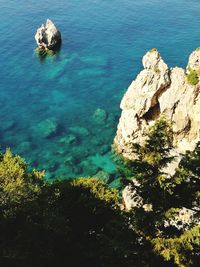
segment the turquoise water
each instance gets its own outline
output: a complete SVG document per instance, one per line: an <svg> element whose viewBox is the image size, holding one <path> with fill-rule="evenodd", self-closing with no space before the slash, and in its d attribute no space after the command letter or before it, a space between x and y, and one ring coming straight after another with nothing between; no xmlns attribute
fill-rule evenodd
<svg viewBox="0 0 200 267"><path fill-rule="evenodd" d="M119 104L125 90L141 68L141 58L151 47L157 47L166 62L171 66L186 66L189 54L200 45L200 1L190 0L167 0L163 1L155 0L120 0L62 0L58 1L52 0L35 1L31 0L0 0L0 42L1 46L0 69L0 112L1 116L0 131L0 142L2 151L8 146L15 152L23 156L33 167L46 170L47 179L98 175L99 171L104 171L102 176L111 183L115 173L115 168L110 151L120 113ZM61 50L57 55L43 59L39 58L35 52L35 46L34 35L36 30L47 18L51 18L55 23L61 32L63 40Z"/></svg>

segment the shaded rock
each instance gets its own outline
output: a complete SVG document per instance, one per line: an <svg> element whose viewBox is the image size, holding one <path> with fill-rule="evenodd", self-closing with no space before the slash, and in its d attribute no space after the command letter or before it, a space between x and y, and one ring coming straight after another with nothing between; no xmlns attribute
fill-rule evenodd
<svg viewBox="0 0 200 267"><path fill-rule="evenodd" d="M93 115L93 121L97 124L102 124L106 123L108 115L105 110L101 109L102 108L97 108Z"/></svg>
<svg viewBox="0 0 200 267"><path fill-rule="evenodd" d="M122 110L121 116L119 122L116 136L114 140L114 146L117 152L121 154L126 158L132 160L135 156L132 148L133 143L143 143L145 139L144 134L149 127L153 125L160 116L164 116L173 123L174 139L174 144L176 148L172 153L177 156L177 158L168 169L168 173L173 174L181 159L181 154L185 153L188 150L193 150L200 139L200 88L199 83L195 86L188 83L185 70L177 67L170 70L164 62L156 49L148 52L143 58L143 64L144 68L129 87L122 100L120 106ZM188 66L194 69L199 69L200 65L200 51L198 48L190 57Z"/></svg>
<svg viewBox="0 0 200 267"><path fill-rule="evenodd" d="M60 45L61 41L61 34L56 27L53 22L49 19L48 18L45 24L44 24L39 28L38 29L35 35L35 39L37 44L40 49L49 50L47 49L52 50L56 48Z"/></svg>

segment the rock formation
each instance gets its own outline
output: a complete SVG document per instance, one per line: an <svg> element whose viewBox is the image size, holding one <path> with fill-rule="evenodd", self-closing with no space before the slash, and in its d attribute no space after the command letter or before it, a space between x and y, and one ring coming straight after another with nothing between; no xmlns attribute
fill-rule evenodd
<svg viewBox="0 0 200 267"><path fill-rule="evenodd" d="M173 175L181 159L181 156L188 150L193 151L200 138L200 49L198 48L190 55L188 64L186 70L177 67L169 69L156 49L149 51L143 58L143 63L144 69L139 74L129 87L121 102L121 106L122 111L118 127L116 136L114 140L114 146L117 152L127 159L134 159L135 156L132 148L134 143L142 144L145 140L145 133L148 128L153 125L160 116L165 116L168 120L172 122L174 135L174 143L175 149L170 153L176 157L176 160L169 165L165 170L165 172ZM123 200L126 210L137 208L142 208L148 212L154 208L144 201L139 194L140 187L133 182L122 191ZM175 225L176 223L166 221L166 226ZM187 212L188 222L192 215ZM177 222L183 219L179 219L181 213L177 215ZM184 220L183 225L187 224Z"/></svg>
<svg viewBox="0 0 200 267"><path fill-rule="evenodd" d="M47 19L46 24L42 24L42 25L37 31L35 37L36 42L40 50L41 49L48 50L52 50L56 48L60 45L61 41L61 34L57 29L53 22L49 19Z"/></svg>
<svg viewBox="0 0 200 267"><path fill-rule="evenodd" d="M144 140L144 133L162 114L173 123L174 139L174 144L176 148L172 153L177 156L177 160L169 168L168 172L172 174L177 166L181 158L181 154L186 152L186 150L193 150L200 139L200 84L199 80L200 60L200 49L198 49L190 55L187 71L181 68L177 67L169 69L156 49L151 49L143 58L143 64L144 68L129 87L122 100L120 106L122 110L121 117L119 122L116 136L114 140L114 145L118 153L122 154L126 159L133 159L134 155L132 149L132 143L142 143ZM195 78L195 84L191 84L189 77L191 71Z"/></svg>

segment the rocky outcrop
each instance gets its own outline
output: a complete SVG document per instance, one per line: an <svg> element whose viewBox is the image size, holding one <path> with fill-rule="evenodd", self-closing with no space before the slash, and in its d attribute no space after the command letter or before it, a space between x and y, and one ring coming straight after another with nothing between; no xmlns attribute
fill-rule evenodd
<svg viewBox="0 0 200 267"><path fill-rule="evenodd" d="M200 82L198 82L198 76L196 85L191 85L184 69L176 67L171 69L166 65L157 50L153 49L146 54L143 58L143 64L144 68L129 87L121 102L121 106L122 111L118 127L116 136L114 140L114 146L118 153L122 154L126 159L134 159L134 154L132 148L132 143L142 143L144 140L144 133L162 114L173 123L174 139L174 144L176 148L172 153L178 157L169 168L168 172L172 174L177 166L181 157L180 155L188 150L193 150L200 139ZM188 66L190 70L195 70L197 76L200 69L200 49L198 49L190 55Z"/></svg>
<svg viewBox="0 0 200 267"><path fill-rule="evenodd" d="M49 19L47 19L46 24L42 24L42 25L37 31L35 37L36 42L39 48L39 49L50 50L56 49L60 45L61 41L61 34L56 27L53 22Z"/></svg>
<svg viewBox="0 0 200 267"><path fill-rule="evenodd" d="M168 217L164 222L164 226L165 228L170 227L174 227L179 230L187 230L196 225L200 225L200 219L197 212L193 210L183 207L180 209L175 210L173 214L170 214L173 216Z"/></svg>
<svg viewBox="0 0 200 267"><path fill-rule="evenodd" d="M198 48L194 51L192 53L189 58L189 60L187 68L191 68L193 70L199 70L200 64L200 47Z"/></svg>

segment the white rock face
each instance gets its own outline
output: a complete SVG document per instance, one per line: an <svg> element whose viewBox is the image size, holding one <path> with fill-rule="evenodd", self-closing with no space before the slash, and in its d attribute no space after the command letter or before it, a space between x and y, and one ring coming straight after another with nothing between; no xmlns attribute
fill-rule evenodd
<svg viewBox="0 0 200 267"><path fill-rule="evenodd" d="M46 24L42 24L42 25L37 31L35 37L36 42L39 48L44 49L53 49L61 43L61 34L57 29L53 22L49 19L47 19Z"/></svg>
<svg viewBox="0 0 200 267"><path fill-rule="evenodd" d="M143 200L139 194L138 195L137 188L140 185L134 184L135 183L137 183L135 179L134 181L133 179L133 184L128 184L130 185L126 186L122 192L122 195L124 203L125 209L128 211L135 208L139 208L143 206Z"/></svg>
<svg viewBox="0 0 200 267"><path fill-rule="evenodd" d="M149 126L153 125L155 121L162 115L163 115L173 123L174 139L174 144L176 148L173 154L178 156L179 160L173 163L169 169L168 172L172 174L179 163L181 153L185 153L188 150L193 150L200 139L200 83L194 86L188 84L185 70L177 67L169 69L162 59L160 55L156 50L152 50L143 57L143 64L144 68L129 87L122 100L120 106L122 111L118 126L117 133L114 142L115 147L118 153L122 154L126 159L133 159L134 155L132 149L132 143L138 143L142 144L144 141L144 133ZM191 69L200 69L200 49L191 54L188 65Z"/></svg>
<svg viewBox="0 0 200 267"><path fill-rule="evenodd" d="M192 69L193 70L199 70L200 62L200 48L198 48L190 55L188 65L187 67Z"/></svg>
<svg viewBox="0 0 200 267"><path fill-rule="evenodd" d="M136 180L132 180L132 182L123 189L122 194L123 201L124 207L126 211L129 211L136 208L142 208L147 212L149 212L153 210L153 205L150 203L145 203L144 199L140 196L140 183Z"/></svg>
<svg viewBox="0 0 200 267"><path fill-rule="evenodd" d="M183 230L181 229L187 230L193 226L196 225L200 225L200 219L198 216L197 212L194 211L183 207L175 214L174 214L173 218L169 219L166 219L164 223L164 227L168 227L172 226L178 229L179 230Z"/></svg>

